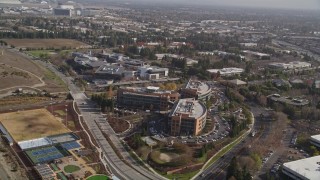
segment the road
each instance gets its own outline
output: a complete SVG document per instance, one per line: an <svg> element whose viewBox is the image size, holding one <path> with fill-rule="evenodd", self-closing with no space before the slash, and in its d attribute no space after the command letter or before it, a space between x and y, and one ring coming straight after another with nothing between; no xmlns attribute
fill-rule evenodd
<svg viewBox="0 0 320 180"><path fill-rule="evenodd" d="M72 96L73 96L74 100L77 105L81 115L89 130L98 144L103 155L103 157L108 163L110 169L112 173L116 176L121 179L128 180L132 179L133 180L148 180L150 179L155 180L159 179L160 180L165 178L153 172L149 171L135 161L129 154L121 143L119 139L99 110L95 108L95 104L84 94L84 92L73 83L74 79L66 76L62 73L57 70L52 64L41 61L36 62L47 68L53 72L63 80L67 85ZM114 145L124 158L124 160L128 162L130 166L125 163L118 156L103 134L103 132L109 135L110 138ZM29 55L21 54L30 59Z"/></svg>
<svg viewBox="0 0 320 180"><path fill-rule="evenodd" d="M249 134L247 134L242 138L246 140L241 142L236 145L222 157L217 160L216 162L211 165L205 170L197 177L193 178L196 180L217 179L225 179L226 175L227 168L229 165L233 157L240 153L243 148L248 146L255 140L252 138L247 138ZM264 109L259 107L259 106L252 104L250 107L253 114L255 118L255 121L253 129L258 130L260 127L262 122L260 121L258 117L259 117L261 113L267 114L267 111ZM269 129L268 128L261 132L264 136L269 133Z"/></svg>
<svg viewBox="0 0 320 180"><path fill-rule="evenodd" d="M73 79L70 77L66 77L62 74L58 72L62 77L61 77L68 85L70 92L73 97L86 124L101 148L105 158L109 164L112 172L118 177L122 179L137 179L141 180L152 179L163 179L162 177L147 170L136 162L129 154L125 149L121 143L119 139L106 120L97 108L95 108L95 104L88 98L86 96L81 90L72 83ZM129 166L120 159L114 151L111 146L103 135L103 132L108 135L115 146L121 153L125 160L129 162L131 166Z"/></svg>

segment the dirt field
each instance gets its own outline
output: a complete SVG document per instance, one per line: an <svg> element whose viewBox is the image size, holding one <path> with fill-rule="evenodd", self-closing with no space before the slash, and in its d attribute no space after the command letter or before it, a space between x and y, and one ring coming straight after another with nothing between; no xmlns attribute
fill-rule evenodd
<svg viewBox="0 0 320 180"><path fill-rule="evenodd" d="M76 49L78 48L82 48L88 45L82 42L70 39L2 39L10 45L14 45L17 48L52 48L50 47L57 48L61 48L63 47Z"/></svg>
<svg viewBox="0 0 320 180"><path fill-rule="evenodd" d="M49 92L62 92L66 91L65 85L57 76L47 69L37 64L33 61L23 56L16 52L12 52L9 50L0 48L0 64L3 68L0 72L1 81L0 90L4 88L8 88L16 86L32 86L36 85L37 88L46 90ZM9 74L9 75L5 76L1 73L5 71L9 71L10 69L10 73L14 71L19 72L21 74L25 74L27 73L30 78L26 79L26 78L18 74L13 76ZM41 78L45 84L40 81ZM3 56L2 54L3 51Z"/></svg>
<svg viewBox="0 0 320 180"><path fill-rule="evenodd" d="M43 69L39 66L30 60L14 52L9 51L5 49L0 49L1 53L3 50L3 55L0 55L0 62L1 64L5 64L13 67L20 68L24 70L32 73L38 76L42 76L44 73L44 69Z"/></svg>
<svg viewBox="0 0 320 180"><path fill-rule="evenodd" d="M5 127L16 142L27 140L53 135L70 132L67 128L45 109L35 109L37 110L32 110L16 112L1 114L0 121Z"/></svg>
<svg viewBox="0 0 320 180"><path fill-rule="evenodd" d="M20 70L0 64L0 79L1 77L0 89L8 88L9 87L13 87L17 85L22 86L31 86L37 84L41 84L41 81L34 76L30 74Z"/></svg>

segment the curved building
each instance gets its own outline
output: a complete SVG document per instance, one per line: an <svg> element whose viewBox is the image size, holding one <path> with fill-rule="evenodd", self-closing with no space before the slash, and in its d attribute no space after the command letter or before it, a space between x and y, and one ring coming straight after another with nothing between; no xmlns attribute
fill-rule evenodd
<svg viewBox="0 0 320 180"><path fill-rule="evenodd" d="M210 87L207 83L199 81L195 81L190 79L186 85L182 88L180 92L182 98L194 98L197 100L205 101L210 99L212 91L211 87Z"/></svg>
<svg viewBox="0 0 320 180"><path fill-rule="evenodd" d="M170 132L172 136L189 135L199 135L204 128L206 123L207 110L204 104L200 101L190 98L188 99L181 99L177 102L176 102L171 111L169 115L169 120L168 120Z"/></svg>

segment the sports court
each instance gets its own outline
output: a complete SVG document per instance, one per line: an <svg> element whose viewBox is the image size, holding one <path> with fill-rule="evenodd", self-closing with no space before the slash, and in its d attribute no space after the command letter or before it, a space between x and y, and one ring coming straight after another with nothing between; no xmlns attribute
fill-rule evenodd
<svg viewBox="0 0 320 180"><path fill-rule="evenodd" d="M81 147L79 143L74 141L75 142L70 142L61 144L61 146L67 150L69 150L76 149Z"/></svg>
<svg viewBox="0 0 320 180"><path fill-rule="evenodd" d="M26 152L26 153L32 162L32 163L37 164L39 164L49 162L53 160L61 158L66 156L69 155L68 152L62 149L63 148L59 149L55 146L51 146L53 147L39 148L41 149L35 149L27 151Z"/></svg>

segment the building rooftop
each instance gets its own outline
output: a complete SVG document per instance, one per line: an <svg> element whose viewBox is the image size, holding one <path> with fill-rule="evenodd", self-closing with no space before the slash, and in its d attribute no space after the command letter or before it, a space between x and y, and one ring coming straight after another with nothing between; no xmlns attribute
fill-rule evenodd
<svg viewBox="0 0 320 180"><path fill-rule="evenodd" d="M218 72L222 75L227 74L240 73L244 72L244 69L240 68L225 68L221 69L208 69L207 71L211 73L218 73Z"/></svg>
<svg viewBox="0 0 320 180"><path fill-rule="evenodd" d="M308 158L290 162L286 163L283 164L284 167L293 171L297 174L302 177L305 177L305 179L314 180L318 180L320 176L320 156L316 156L314 157Z"/></svg>
<svg viewBox="0 0 320 180"><path fill-rule="evenodd" d="M38 172L38 173L41 177L41 178L46 180L47 179L53 179L55 178L55 174L51 168L50 168L48 164L41 164L43 165L38 165L33 168Z"/></svg>
<svg viewBox="0 0 320 180"><path fill-rule="evenodd" d="M122 89L129 90L134 91L132 92L143 93L148 93L163 94L170 94L174 92L167 90L160 90L160 88L158 87L153 86L149 86L147 87L122 87Z"/></svg>
<svg viewBox="0 0 320 180"><path fill-rule="evenodd" d="M318 135L314 135L310 137L311 139L312 140L317 142L320 143L320 134Z"/></svg>
<svg viewBox="0 0 320 180"><path fill-rule="evenodd" d="M125 68L121 66L115 65L103 65L97 69L96 72L98 74L113 74L122 75L122 74L125 70Z"/></svg>
<svg viewBox="0 0 320 180"><path fill-rule="evenodd" d="M207 83L199 81L194 81L190 79L187 84L186 83L185 89L190 89L197 90L197 94L204 94L211 90L210 86Z"/></svg>
<svg viewBox="0 0 320 180"><path fill-rule="evenodd" d="M51 140L47 138L36 138L38 139L34 139L25 141L18 142L19 147L23 150L24 150L40 147L51 145L53 144Z"/></svg>
<svg viewBox="0 0 320 180"><path fill-rule="evenodd" d="M281 96L278 94L272 94L267 97L276 102L280 102L296 106L304 106L309 104L309 100L300 98L296 97L298 98L296 98Z"/></svg>
<svg viewBox="0 0 320 180"><path fill-rule="evenodd" d="M7 139L5 140L7 140L9 144L11 144L15 141L13 139L3 125L0 123L0 132L3 137Z"/></svg>
<svg viewBox="0 0 320 180"><path fill-rule="evenodd" d="M306 68L311 67L311 64L306 62L296 61L292 61L294 62L284 63L270 63L269 66L272 67L280 68L285 69L289 69L302 68Z"/></svg>
<svg viewBox="0 0 320 180"><path fill-rule="evenodd" d="M186 115L191 118L196 118L196 119L204 115L206 111L206 107L199 101L190 98L188 99L181 99L176 103L171 112L169 115L169 117L175 116Z"/></svg>

